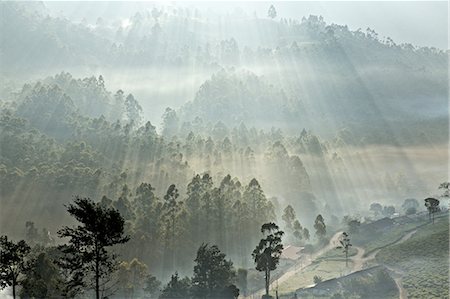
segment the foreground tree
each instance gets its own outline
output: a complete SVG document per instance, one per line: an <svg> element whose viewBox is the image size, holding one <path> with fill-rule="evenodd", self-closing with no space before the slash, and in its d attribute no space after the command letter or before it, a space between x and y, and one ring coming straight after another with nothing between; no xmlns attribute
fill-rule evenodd
<svg viewBox="0 0 450 299"><path fill-rule="evenodd" d="M206 244L202 244L197 252L197 256L195 260L196 264L194 267L194 275L192 279L192 293L195 298L230 298L227 295L234 279L235 273L232 262L225 259L225 254L221 252L216 245L210 246Z"/></svg>
<svg viewBox="0 0 450 299"><path fill-rule="evenodd" d="M260 271L265 273L265 296L269 299L270 271L275 270L278 264L283 248L281 241L284 232L280 230L278 226L274 223L267 223L262 225L261 230L265 238L261 239L259 243L253 251L252 256L256 264L256 270Z"/></svg>
<svg viewBox="0 0 450 299"><path fill-rule="evenodd" d="M425 201L425 206L427 209L429 213L429 218L431 222L431 219L434 225L434 214L440 210L439 207L440 201L434 198L427 198L423 201Z"/></svg>
<svg viewBox="0 0 450 299"><path fill-rule="evenodd" d="M114 209L105 207L87 198L76 197L73 204L69 205L67 211L82 224L75 227L65 227L58 231L58 235L63 238L69 238L68 244L60 246L63 256L59 262L60 266L67 271L68 277L68 290L74 290L86 287L92 287L92 281L94 281L93 285L96 299L100 299L100 293L104 291L111 274L117 269L118 264L115 254L110 253L107 249L113 245L125 243L129 240L129 237L124 235L124 220L118 211Z"/></svg>
<svg viewBox="0 0 450 299"><path fill-rule="evenodd" d="M341 245L336 248L339 249L343 249L343 251L345 254L346 263L346 267L348 267L348 256L349 250L352 245L350 242L350 240L349 235L345 232L343 232L339 241Z"/></svg>
<svg viewBox="0 0 450 299"><path fill-rule="evenodd" d="M27 268L26 263L26 258L29 253L31 249L26 242L22 240L17 243L8 240L7 236L0 236L0 290L10 286L12 287L13 294L13 298L16 298L16 287L20 282L20 276L25 272Z"/></svg>

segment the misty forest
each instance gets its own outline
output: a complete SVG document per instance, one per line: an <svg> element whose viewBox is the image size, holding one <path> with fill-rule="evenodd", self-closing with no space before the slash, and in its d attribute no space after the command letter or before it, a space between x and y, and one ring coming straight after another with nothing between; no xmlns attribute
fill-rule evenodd
<svg viewBox="0 0 450 299"><path fill-rule="evenodd" d="M311 13L303 2L160 3L144 2L25 2L1 1L0 12L0 298L181 298L261 298L265 299L322 298L449 298L449 171L448 48L394 38L371 27L374 18L361 17L364 27L359 28ZM357 14L347 2L347 15ZM421 23L409 18L416 28ZM401 2L405 9L413 3ZM392 23L391 31L401 30Z"/></svg>

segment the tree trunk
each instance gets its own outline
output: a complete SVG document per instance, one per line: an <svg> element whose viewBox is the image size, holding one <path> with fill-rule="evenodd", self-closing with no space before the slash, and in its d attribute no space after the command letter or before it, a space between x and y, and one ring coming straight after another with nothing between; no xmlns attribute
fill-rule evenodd
<svg viewBox="0 0 450 299"><path fill-rule="evenodd" d="M96 299L100 299L99 281L99 258L98 253L96 253L95 270L95 285Z"/></svg>
<svg viewBox="0 0 450 299"><path fill-rule="evenodd" d="M13 299L17 298L16 297L16 283L14 278L13 280L12 286L13 290Z"/></svg>
<svg viewBox="0 0 450 299"><path fill-rule="evenodd" d="M348 250L345 251L346 257L346 266L348 269Z"/></svg>
<svg viewBox="0 0 450 299"><path fill-rule="evenodd" d="M266 270L266 277L265 281L266 279L265 284L266 294L268 297L269 293L270 277L270 270Z"/></svg>
<svg viewBox="0 0 450 299"><path fill-rule="evenodd" d="M175 215L173 215L172 222L171 243L171 270L172 272L175 268L175 229L176 223Z"/></svg>

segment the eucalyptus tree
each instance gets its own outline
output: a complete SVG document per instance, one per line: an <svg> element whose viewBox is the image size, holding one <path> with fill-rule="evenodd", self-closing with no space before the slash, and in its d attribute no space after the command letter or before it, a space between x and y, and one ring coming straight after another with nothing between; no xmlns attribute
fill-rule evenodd
<svg viewBox="0 0 450 299"><path fill-rule="evenodd" d="M282 237L285 233L279 229L279 226L272 222L263 224L261 228L261 232L264 236L256 247L252 252L252 256L256 265L256 271L264 272L265 276L265 296L269 298L270 272L275 270L279 262L281 254L283 250Z"/></svg>
<svg viewBox="0 0 450 299"><path fill-rule="evenodd" d="M179 196L178 190L174 184L169 186L169 187L164 197L163 212L163 217L165 224L165 243L166 251L169 251L170 261L171 268L173 268L175 263L175 243L177 228L177 223L178 217L181 211L182 206L182 202L177 200Z"/></svg>
<svg viewBox="0 0 450 299"><path fill-rule="evenodd" d="M425 206L426 207L429 213L429 218L431 222L431 219L434 224L434 214L440 210L439 207L440 202L438 199L432 198L427 198L423 200L425 201Z"/></svg>
<svg viewBox="0 0 450 299"><path fill-rule="evenodd" d="M88 287L92 287L95 292L95 297L99 299L103 297L102 293L106 290L112 273L116 270L118 265L117 256L109 251L108 249L114 245L126 243L130 238L124 234L124 220L117 210L92 201L90 198L82 198L77 196L72 204L67 207L68 213L81 223L75 227L65 227L58 231L58 235L62 238L69 238L68 243L59 246L62 253L62 257L58 262L59 266L66 271L68 279L66 292L76 292Z"/></svg>
<svg viewBox="0 0 450 299"><path fill-rule="evenodd" d="M338 248L336 249L343 249L343 251L345 254L346 263L346 267L348 267L348 256L349 250L352 245L350 242L350 239L348 233L344 232L343 232L339 240L340 245L336 247Z"/></svg>

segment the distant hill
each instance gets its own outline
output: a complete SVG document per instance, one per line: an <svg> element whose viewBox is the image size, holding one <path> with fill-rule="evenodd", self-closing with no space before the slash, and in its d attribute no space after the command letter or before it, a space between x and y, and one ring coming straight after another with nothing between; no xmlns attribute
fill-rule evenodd
<svg viewBox="0 0 450 299"><path fill-rule="evenodd" d="M381 37L372 29L352 31L345 25L328 24L319 16L311 16L296 20L288 19L271 20L248 16L231 15L218 19L201 15L198 11L165 9L139 12L129 18L126 24L115 20L98 19L95 24L84 22L76 23L64 18L49 17L44 4L24 5L13 2L1 2L2 20L0 24L2 39L0 59L2 63L1 74L2 78L23 78L46 70L106 68L121 73L124 67L131 74L143 69L188 69L193 75L198 72L210 74L210 79L201 84L195 97L178 100L179 107L171 107L179 112L182 123L199 117L213 125L220 121L230 128L242 122L263 129L280 128L290 133L297 133L305 127L328 139L334 138L339 129L349 129L359 142L385 144L415 144L446 143L448 139L448 56L446 52L435 48L419 48L409 44L396 44L390 37ZM180 88L175 80L166 84L172 89ZM150 98L148 102L157 102L163 98ZM151 88L152 81L140 83ZM143 107L152 107L151 103L145 103Z"/></svg>

